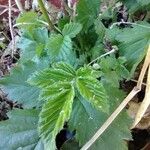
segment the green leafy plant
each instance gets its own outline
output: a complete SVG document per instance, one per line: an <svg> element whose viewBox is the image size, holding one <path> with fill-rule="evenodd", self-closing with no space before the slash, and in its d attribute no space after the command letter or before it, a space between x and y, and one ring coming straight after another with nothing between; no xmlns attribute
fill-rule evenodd
<svg viewBox="0 0 150 150"><path fill-rule="evenodd" d="M122 27L114 22L111 24L106 24L108 18L116 19L115 11L107 18L106 13L100 10L100 0L95 0L91 1L87 0L80 0L77 4L76 16L65 16L57 21L58 23L54 24L43 17L46 12L40 15L34 12L25 12L18 17L17 24L21 34L17 45L20 50L20 58L16 66L11 70L10 74L0 80L1 87L12 101L20 103L24 109L16 109L8 113L9 120L0 122L0 138L2 142L0 148L6 150L26 149L31 150L55 150L57 147L56 142L56 138L67 123L67 129L71 132L75 131L75 135L67 140L62 147L63 150L68 147L70 141L74 142L78 150L81 147L88 141L111 114L123 99L125 98L126 94L120 87L121 81L132 78L137 67L144 57L146 52L146 48L150 42L150 32L147 30L150 26L147 20L135 23L121 23L125 26ZM131 140L132 138L129 128L131 124L131 120L128 116L125 109L112 124L90 149L95 150L104 149L119 150L127 150L127 144L124 140ZM148 1L137 2L141 7L149 5ZM131 6L129 1L121 1L131 11ZM115 44L118 50L113 49ZM50 24L50 29L46 27ZM113 50L113 54L109 52ZM134 15L134 10L131 14ZM99 17L100 11L102 13Z"/></svg>

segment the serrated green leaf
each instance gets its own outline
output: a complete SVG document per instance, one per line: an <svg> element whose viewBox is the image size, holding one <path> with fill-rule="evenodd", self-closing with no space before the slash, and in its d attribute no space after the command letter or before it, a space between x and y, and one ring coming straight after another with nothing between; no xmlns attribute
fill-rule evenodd
<svg viewBox="0 0 150 150"><path fill-rule="evenodd" d="M101 39L98 38L94 46L95 47L92 47L90 51L91 51L91 60L93 60L100 56L101 55L105 53L105 49L104 51L105 47L104 44L103 44Z"/></svg>
<svg viewBox="0 0 150 150"><path fill-rule="evenodd" d="M149 8L150 1L148 0L119 0L122 1L124 5L128 8L128 12L131 14L133 14L139 10L147 10L147 8Z"/></svg>
<svg viewBox="0 0 150 150"><path fill-rule="evenodd" d="M35 85L41 88L44 88L51 85L57 83L55 82L60 82L67 81L71 82L75 76L75 70L69 65L65 63L61 62L62 63L55 64L54 63L53 68L49 68L39 72L37 72L34 74L33 75L28 81L31 85Z"/></svg>
<svg viewBox="0 0 150 150"><path fill-rule="evenodd" d="M95 0L91 1L87 0L80 0L77 4L77 18L76 16L77 21L79 21L83 26L85 31L92 25L98 14L100 7L100 0Z"/></svg>
<svg viewBox="0 0 150 150"><path fill-rule="evenodd" d="M102 42L103 37L104 39L106 29L104 25L103 24L100 19L98 19L94 22L95 26L95 30L96 32L99 36L99 37L101 40Z"/></svg>
<svg viewBox="0 0 150 150"><path fill-rule="evenodd" d="M38 57L41 57L42 55L42 53L44 49L45 45L40 43L36 46L36 48L35 52Z"/></svg>
<svg viewBox="0 0 150 150"><path fill-rule="evenodd" d="M48 149L54 150L56 149L55 140L55 138L56 136L63 127L65 122L70 118L70 116L72 109L72 105L74 97L74 89L71 85L66 83L68 87L68 89L64 90L64 92L59 94L59 95L52 97L45 103L40 114L39 125L39 131L40 135L43 139L45 142L45 150L50 150Z"/></svg>
<svg viewBox="0 0 150 150"><path fill-rule="evenodd" d="M101 72L99 71L94 70L91 66L86 66L82 67L78 69L76 74L78 75L76 76L85 77L91 77L95 78L95 79L100 77L101 76Z"/></svg>
<svg viewBox="0 0 150 150"><path fill-rule="evenodd" d="M117 40L119 43L118 47L119 49L120 56L122 56L126 58L127 62L127 68L130 70L131 74L131 76L140 62L141 62L145 55L147 50L147 48L150 42L150 33L147 27L142 27L142 25L145 26L150 27L150 26L147 22L146 24L136 25L133 25L133 28L126 28L122 30L117 29L117 34L115 34L113 35L113 39ZM115 33L116 29L115 28L111 30L110 31L109 33L114 30Z"/></svg>
<svg viewBox="0 0 150 150"><path fill-rule="evenodd" d="M41 63L37 63L30 61L27 62L22 64L19 64L11 70L11 74L6 76L0 80L0 84L5 92L6 93L8 93L9 100L10 99L14 101L17 101L22 104L23 104L24 107L31 108L35 106L37 106L37 100L39 96L39 89L28 84L27 81L27 80L32 73L38 70L42 69L49 66L48 65L48 64L43 61L42 60L42 65Z"/></svg>
<svg viewBox="0 0 150 150"><path fill-rule="evenodd" d="M36 41L36 43L39 43L46 44L48 40L48 36L49 37L47 28L44 28L40 27L42 28L38 28L34 29L32 32L30 32L32 36L34 41Z"/></svg>
<svg viewBox="0 0 150 150"><path fill-rule="evenodd" d="M109 99L111 102L111 110L110 114L107 114L97 110L86 100L79 97L74 101L72 115L71 113L71 118L69 121L69 126L72 130L76 129L76 134L75 136L81 147L93 136L100 127L106 120L117 105L116 105L121 99L124 94L120 93L120 91L113 88L108 88ZM119 116L108 128L101 136L90 148L90 150L127 150L127 143L123 140L126 139L132 139L130 134L129 125L131 124L131 120L130 120L125 112L122 112ZM107 87L109 86L108 84Z"/></svg>
<svg viewBox="0 0 150 150"><path fill-rule="evenodd" d="M147 48L150 42L150 32L148 32L147 28L140 27L138 26L133 26L135 27L130 29L124 30L124 32L122 34L117 36L116 39L120 41L122 43L119 46L120 55L125 57L127 59L128 67L131 71L131 74L133 74L133 73L140 62L141 62L145 55L147 50ZM134 37L133 35L134 32Z"/></svg>
<svg viewBox="0 0 150 150"><path fill-rule="evenodd" d="M127 79L129 76L129 72L124 65L125 63L125 59L124 59L121 57L120 56L117 60L115 57L107 56L109 57L103 58L101 59L99 65L100 63L101 73L102 71L101 76L101 80L106 83L109 84L114 87L118 87L118 89L120 85L119 81L125 79Z"/></svg>
<svg viewBox="0 0 150 150"><path fill-rule="evenodd" d="M81 95L86 99L92 104L99 110L106 112L110 111L109 110L109 104L107 98L107 96L105 90L103 86L99 81L94 78L86 77L78 77L76 80L76 85Z"/></svg>
<svg viewBox="0 0 150 150"><path fill-rule="evenodd" d="M68 23L70 22L70 20L69 16L64 16L64 17L59 19L58 22L58 28L61 30L63 30L64 26Z"/></svg>
<svg viewBox="0 0 150 150"><path fill-rule="evenodd" d="M75 76L76 74L76 72L74 68L70 65L66 63L61 62L55 63L51 66L56 69L60 69L65 71Z"/></svg>
<svg viewBox="0 0 150 150"><path fill-rule="evenodd" d="M46 46L48 50L48 53L51 59L55 62L63 61L68 63L70 64L74 64L75 62L75 54L72 49L72 42L70 38L68 37L70 36L67 36L63 37L62 35L58 34L56 35L52 35L49 40L49 41Z"/></svg>
<svg viewBox="0 0 150 150"><path fill-rule="evenodd" d="M38 20L38 16L36 12L31 11L29 12L25 12L18 17L16 22L17 22L18 25L19 23L19 27L26 29L30 31L33 29L41 26L41 24Z"/></svg>
<svg viewBox="0 0 150 150"><path fill-rule="evenodd" d="M78 23L69 23L65 25L62 31L62 34L65 36L69 36L70 38L74 38L81 30L82 29L82 25Z"/></svg>
<svg viewBox="0 0 150 150"><path fill-rule="evenodd" d="M17 42L17 47L20 49L21 61L26 62L24 61L31 60L35 59L36 56L43 56L43 53L47 53L45 51L45 45L48 39L48 30L44 28L35 28L37 29L33 29L32 32L30 32L26 30L22 33L21 38L20 37L18 44Z"/></svg>
<svg viewBox="0 0 150 150"><path fill-rule="evenodd" d="M46 101L55 97L59 96L59 95L64 93L67 92L70 87L70 83L68 82L57 82L57 83L50 85L42 90L40 95L40 99L44 101Z"/></svg>
<svg viewBox="0 0 150 150"><path fill-rule="evenodd" d="M36 49L36 42L32 40L22 36L19 40L18 44L17 45L17 46L20 50L21 61L22 59L24 62L30 59L30 60L33 59L34 55L35 57Z"/></svg>
<svg viewBox="0 0 150 150"><path fill-rule="evenodd" d="M138 3L143 6L148 5L150 4L150 1L148 0L144 0L140 1L142 0L137 0Z"/></svg>
<svg viewBox="0 0 150 150"><path fill-rule="evenodd" d="M0 124L0 141L1 139L0 149L5 150L21 150L19 149L26 150L44 150L44 148L43 144L38 135L37 129L38 117L39 112L40 111L31 109L25 110L21 110L17 109L8 113L8 115L9 119L5 121L1 121Z"/></svg>

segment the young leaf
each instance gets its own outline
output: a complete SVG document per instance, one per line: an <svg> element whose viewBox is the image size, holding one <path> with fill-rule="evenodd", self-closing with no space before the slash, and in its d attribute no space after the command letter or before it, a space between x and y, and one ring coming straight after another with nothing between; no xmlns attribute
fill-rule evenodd
<svg viewBox="0 0 150 150"><path fill-rule="evenodd" d="M67 84L68 87L70 87L63 92L56 96L50 98L44 105L40 114L39 125L39 131L40 135L43 139L44 140L45 150L50 150L48 149L54 150L56 149L55 142L55 138L56 136L63 127L65 122L70 118L70 116L72 109L72 105L74 97L74 88L69 84Z"/></svg>
<svg viewBox="0 0 150 150"><path fill-rule="evenodd" d="M78 23L69 23L65 25L62 31L62 34L65 36L69 36L70 38L74 38L81 30L82 29L82 25Z"/></svg>
<svg viewBox="0 0 150 150"><path fill-rule="evenodd" d="M58 96L66 92L67 92L70 87L70 83L68 82L55 82L55 84L50 85L43 89L40 94L40 99L44 101L46 101L53 98Z"/></svg>
<svg viewBox="0 0 150 150"><path fill-rule="evenodd" d="M70 36L67 36L63 37L62 35L58 34L56 35L52 35L49 40L49 41L46 46L48 50L48 53L51 59L56 62L61 61L62 61L66 62L70 64L74 64L75 62L75 54L72 49L72 42L70 38L68 37Z"/></svg>
<svg viewBox="0 0 150 150"><path fill-rule="evenodd" d="M95 79L100 77L101 76L101 72L99 71L94 70L91 66L86 66L79 68L77 71L77 76L80 77L78 76L87 77L91 77L95 78Z"/></svg>
<svg viewBox="0 0 150 150"><path fill-rule="evenodd" d="M31 108L37 105L37 100L39 96L39 89L30 85L26 82L30 75L31 74L37 70L43 69L44 68L48 66L48 64L47 64L42 61L42 65L39 63L37 63L37 64L31 61L28 61L28 62L21 64L19 64L11 70L11 74L6 76L0 80L0 84L5 92L6 93L8 93L8 97L12 100L14 101L18 101L20 103L25 107Z"/></svg>
<svg viewBox="0 0 150 150"><path fill-rule="evenodd" d="M73 110L71 115L71 119L69 121L69 126L72 130L76 129L76 136L75 134L76 139L79 143L80 147L82 147L95 133L111 114L107 114L97 110L94 108L92 106L89 102L81 97L77 97L79 98L74 101L73 108ZM101 136L90 148L90 150L99 150L97 149L104 150L128 150L127 145L124 139L132 139L130 133L129 126L131 122L126 113L122 112L119 116L111 125ZM116 92L116 95L112 95L115 93L109 91L110 95L110 99L111 103L115 104L115 101L118 101L119 96L123 94L122 93L118 95L118 92ZM113 108L114 110L114 105Z"/></svg>
<svg viewBox="0 0 150 150"><path fill-rule="evenodd" d="M1 121L0 124L0 142L1 140L0 149L3 150L17 150L21 149L28 150L44 150L44 148L43 144L38 135L37 129L38 117L39 112L40 111L31 109L25 110L21 110L17 109L8 113L8 115L9 119L5 121Z"/></svg>
<svg viewBox="0 0 150 150"><path fill-rule="evenodd" d="M32 11L28 12L25 12L19 16L19 17L16 22L21 25L18 26L22 26L21 27L31 31L32 30L37 27L40 27L41 25L42 24L38 21L38 17L37 13L36 13Z"/></svg>
<svg viewBox="0 0 150 150"><path fill-rule="evenodd" d="M73 75L74 77L76 74L76 72L74 68L70 65L66 63L60 62L56 63L55 63L51 66L56 69L60 69L69 73Z"/></svg>
<svg viewBox="0 0 150 150"><path fill-rule="evenodd" d="M77 4L77 15L76 19L83 25L85 31L92 25L98 14L100 7L100 0L95 0L91 1L87 0L80 0Z"/></svg>
<svg viewBox="0 0 150 150"><path fill-rule="evenodd" d="M75 70L69 65L65 63L61 62L62 63L58 63L54 64L52 68L46 69L42 71L38 72L37 72L34 74L33 75L28 81L31 85L35 85L41 88L45 88L51 85L56 83L57 82L70 81L68 82L72 81L75 76Z"/></svg>
<svg viewBox="0 0 150 150"><path fill-rule="evenodd" d="M88 77L78 77L76 80L76 85L81 95L86 99L98 109L104 111L104 112L108 112L109 110L109 106L106 93L104 88L102 84L97 80L96 79L91 77L92 78Z"/></svg>

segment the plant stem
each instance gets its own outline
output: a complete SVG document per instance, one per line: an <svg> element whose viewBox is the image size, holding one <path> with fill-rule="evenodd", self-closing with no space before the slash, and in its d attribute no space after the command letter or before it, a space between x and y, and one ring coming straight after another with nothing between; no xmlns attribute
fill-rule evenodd
<svg viewBox="0 0 150 150"><path fill-rule="evenodd" d="M20 12L23 13L25 11L20 0L15 0L15 2Z"/></svg>
<svg viewBox="0 0 150 150"><path fill-rule="evenodd" d="M49 17L46 9L42 0L38 0L38 3L43 14L49 25L50 29L54 30L55 29L54 26Z"/></svg>
<svg viewBox="0 0 150 150"><path fill-rule="evenodd" d="M91 61L88 65L89 66L90 65L101 58L113 53L117 50L116 49L112 49L112 50L102 55Z"/></svg>

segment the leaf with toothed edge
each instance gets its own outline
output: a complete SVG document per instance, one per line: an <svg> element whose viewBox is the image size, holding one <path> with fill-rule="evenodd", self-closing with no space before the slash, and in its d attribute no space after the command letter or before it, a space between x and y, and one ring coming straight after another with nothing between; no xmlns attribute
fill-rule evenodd
<svg viewBox="0 0 150 150"><path fill-rule="evenodd" d="M76 57L74 52L72 48L72 42L69 36L63 36L60 34L52 34L50 38L46 45L47 51L48 49L48 54L54 63L55 62L63 61L70 64L74 64L75 62Z"/></svg>
<svg viewBox="0 0 150 150"><path fill-rule="evenodd" d="M104 88L102 84L97 80L91 77L92 78L88 77L78 77L76 80L76 85L78 90L82 96L86 99L98 109L104 111L104 112L108 112L109 110L109 104L108 102L106 93Z"/></svg>
<svg viewBox="0 0 150 150"><path fill-rule="evenodd" d="M0 84L5 92L6 93L8 93L8 96L11 100L16 101L19 103L24 104L22 105L26 108L31 108L37 106L38 103L37 100L39 96L39 88L32 86L26 82L31 74L38 70L41 70L48 67L48 63L43 61L43 60L40 61L40 62L36 62L36 63L32 61L28 61L22 64L19 64L11 70L11 73L0 80ZM41 61L42 61L42 65L41 62Z"/></svg>
<svg viewBox="0 0 150 150"><path fill-rule="evenodd" d="M28 81L31 85L33 85L37 86L41 88L46 88L46 87L56 83L57 82L61 82L66 81L64 82L68 81L68 82L72 81L76 74L75 70L69 65L63 62L58 62L60 63L56 63L52 65L52 68L45 69L45 70L37 72L32 75Z"/></svg>
<svg viewBox="0 0 150 150"><path fill-rule="evenodd" d="M87 30L93 23L97 16L100 8L100 0L95 0L91 1L87 0L80 0L77 4L77 14L76 18L78 22L79 21L83 26L84 27L83 30Z"/></svg>
<svg viewBox="0 0 150 150"><path fill-rule="evenodd" d="M82 29L82 25L79 23L69 23L65 25L62 31L62 34L65 36L66 35L70 37L70 38L74 38L81 30Z"/></svg>
<svg viewBox="0 0 150 150"><path fill-rule="evenodd" d="M21 150L19 149L26 150L44 150L43 142L41 141L39 136L38 134L37 127L39 111L38 110L30 109L23 110L17 109L10 111L8 114L9 119L5 121L1 121L0 124L0 138L1 142L0 147L1 150Z"/></svg>
<svg viewBox="0 0 150 150"><path fill-rule="evenodd" d="M116 27L107 30L106 35L108 39L115 43L116 41L119 42L118 47L119 51L119 55L125 57L127 61L127 68L130 72L131 76L132 76L135 70L139 64L143 59L146 53L148 45L150 44L150 33L148 29L149 27L150 29L150 24L148 23L140 23L136 25L132 25L132 28L130 27L122 29L120 29Z"/></svg>
<svg viewBox="0 0 150 150"><path fill-rule="evenodd" d="M39 131L40 135L44 141L45 150L50 150L48 149L54 150L56 149L55 140L55 138L56 136L63 127L65 122L70 118L70 116L72 109L72 105L74 97L74 89L70 84L66 83L66 85L64 82L64 86L66 87L66 90L62 91L60 94L53 97L49 98L42 108L42 111L40 112L39 127Z"/></svg>
<svg viewBox="0 0 150 150"><path fill-rule="evenodd" d="M71 131L77 130L76 131L76 133L75 137L81 148L96 132L102 125L111 114L118 105L123 98L123 93L119 90L113 87L108 87L108 84L106 87L108 91L109 99L111 102L111 109L109 113L110 114L107 114L101 111L95 109L90 102L79 95L74 101L73 106L73 108L70 119L68 124ZM130 140L132 139L130 131L131 119L127 116L126 112L121 112L121 113L108 128L96 141L90 148L90 150L128 150L127 144L124 140Z"/></svg>

